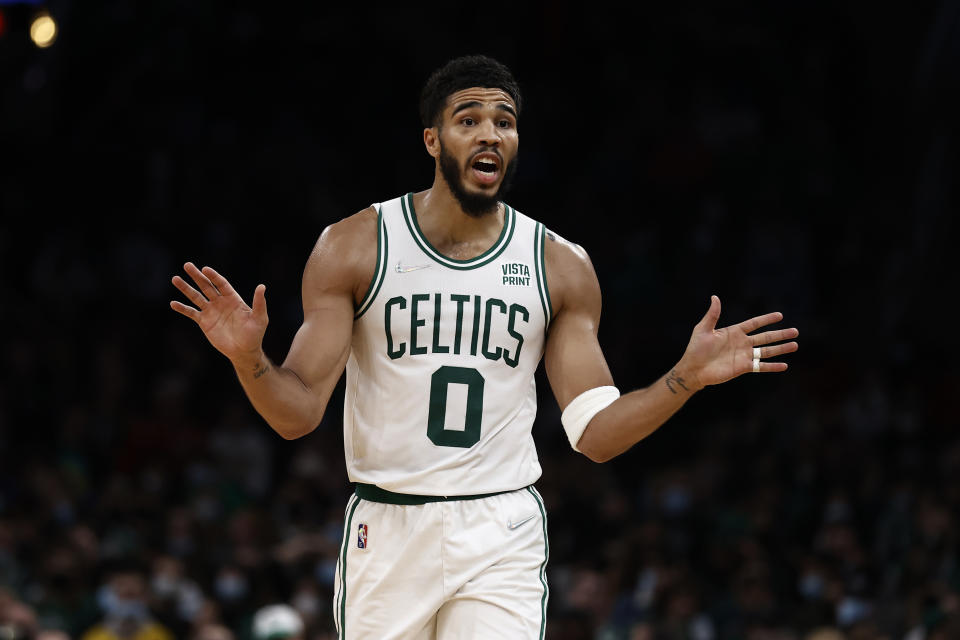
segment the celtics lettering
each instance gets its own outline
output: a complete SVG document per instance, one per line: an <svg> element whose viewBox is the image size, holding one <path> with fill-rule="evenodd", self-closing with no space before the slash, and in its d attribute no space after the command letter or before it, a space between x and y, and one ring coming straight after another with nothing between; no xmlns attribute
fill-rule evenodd
<svg viewBox="0 0 960 640"><path fill-rule="evenodd" d="M518 364L524 338L520 329L529 322L529 311L518 303L509 304L498 298L483 299L480 295L427 293L392 297L384 305L384 324L387 342L387 353L392 360L406 355L413 356L430 353L481 356L494 361L502 359L508 365L515 368ZM442 327L447 323L453 323L453 337L442 338Z"/></svg>

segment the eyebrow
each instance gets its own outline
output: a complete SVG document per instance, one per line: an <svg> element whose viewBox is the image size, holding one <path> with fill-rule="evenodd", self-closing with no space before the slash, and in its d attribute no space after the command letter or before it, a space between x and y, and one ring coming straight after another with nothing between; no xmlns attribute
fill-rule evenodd
<svg viewBox="0 0 960 640"><path fill-rule="evenodd" d="M483 106L481 102L477 101L469 101L458 104L454 108L452 116L463 110ZM513 107L508 104L502 103L496 105L497 109L508 112L515 118L517 118L517 114Z"/></svg>

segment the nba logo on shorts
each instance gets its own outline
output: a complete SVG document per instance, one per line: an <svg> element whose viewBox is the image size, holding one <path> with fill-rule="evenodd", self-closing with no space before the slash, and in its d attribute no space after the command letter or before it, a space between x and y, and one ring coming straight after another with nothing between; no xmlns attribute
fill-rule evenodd
<svg viewBox="0 0 960 640"><path fill-rule="evenodd" d="M363 549L367 548L367 540L368 528L366 524L359 524L358 529L358 537L357 542L358 548Z"/></svg>

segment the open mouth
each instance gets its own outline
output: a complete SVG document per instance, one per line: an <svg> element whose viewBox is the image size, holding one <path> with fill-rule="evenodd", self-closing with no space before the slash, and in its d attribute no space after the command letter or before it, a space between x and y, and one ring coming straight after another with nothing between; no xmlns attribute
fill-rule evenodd
<svg viewBox="0 0 960 640"><path fill-rule="evenodd" d="M500 171L500 160L495 154L485 153L477 156L471 166L475 177L482 183L487 184L492 184L498 179Z"/></svg>

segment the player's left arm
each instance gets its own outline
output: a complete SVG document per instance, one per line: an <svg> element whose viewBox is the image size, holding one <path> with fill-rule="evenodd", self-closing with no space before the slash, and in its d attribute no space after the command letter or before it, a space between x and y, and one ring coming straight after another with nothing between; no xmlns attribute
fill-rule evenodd
<svg viewBox="0 0 960 640"><path fill-rule="evenodd" d="M720 299L712 295L708 312L694 328L685 351L678 363L651 385L622 395L591 417L578 440L570 443L595 462L606 461L627 450L661 426L697 392L705 386L721 383L753 370L754 348L759 348L761 358L770 358L798 350L798 343L771 344L796 338L799 332L794 328L754 333L757 329L781 321L782 314L774 312L719 329L715 328L720 314ZM615 385L598 340L598 331L601 312L601 291L592 263L583 248L551 235L545 246L545 261L554 314L545 349L545 369L558 404L564 411L565 429L568 421L566 409L576 400L575 411L589 405L583 392ZM778 372L787 370L786 362L759 362L759 372Z"/></svg>

